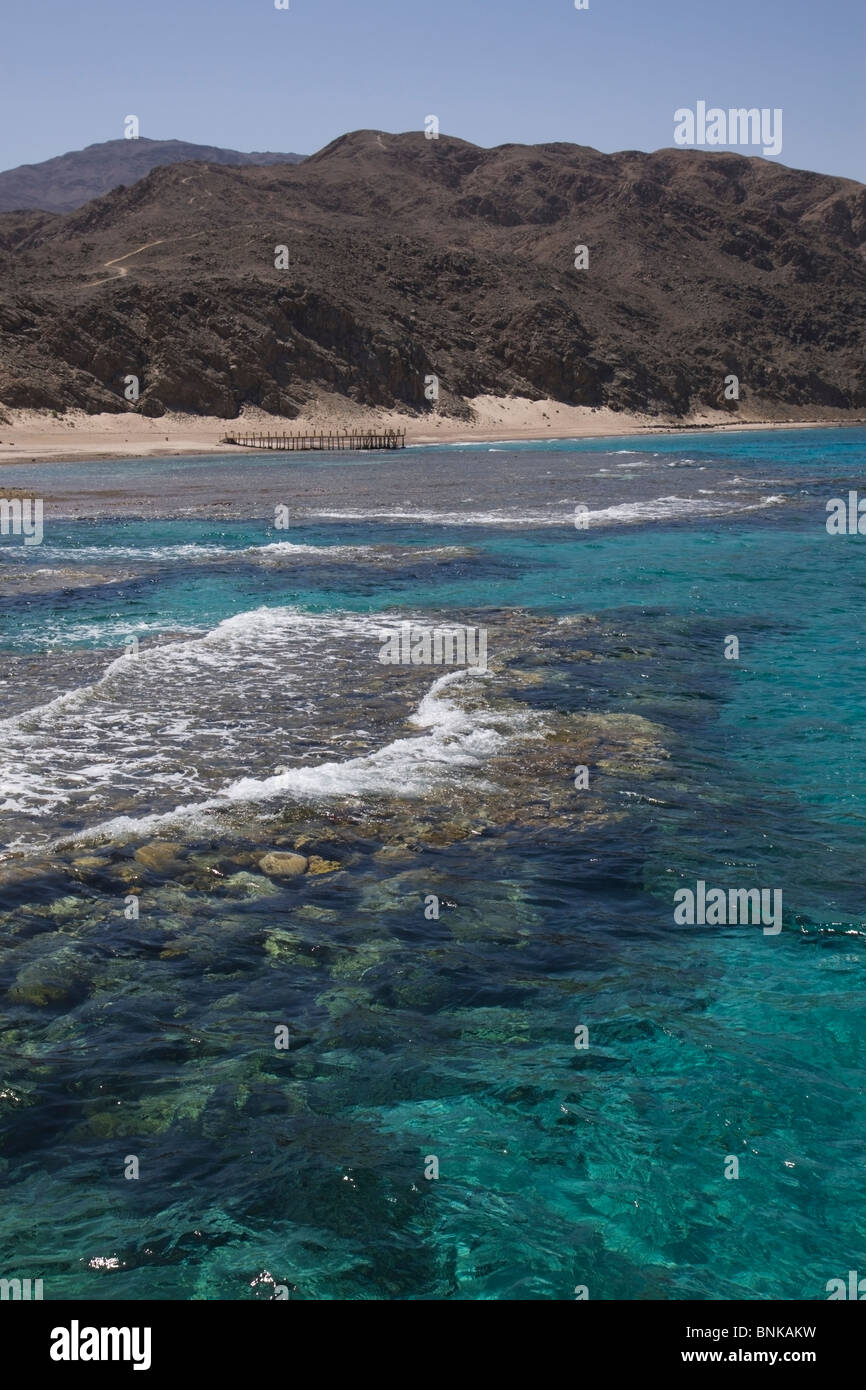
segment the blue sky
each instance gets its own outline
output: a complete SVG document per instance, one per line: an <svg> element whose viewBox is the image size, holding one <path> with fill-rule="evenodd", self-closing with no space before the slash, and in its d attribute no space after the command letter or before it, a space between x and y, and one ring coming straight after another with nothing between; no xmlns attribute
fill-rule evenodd
<svg viewBox="0 0 866 1390"><path fill-rule="evenodd" d="M290 10L276 10L273 0L26 0L0 17L0 169L122 136L125 115L138 115L143 136L184 139L236 148L312 152L345 131L360 128L420 130L428 113L438 115L442 130L484 145L561 140L611 150L672 146L675 110L705 100L709 106L783 108L782 163L866 180L866 4L859 0L589 0L589 10L577 11L572 0L289 0Z"/></svg>

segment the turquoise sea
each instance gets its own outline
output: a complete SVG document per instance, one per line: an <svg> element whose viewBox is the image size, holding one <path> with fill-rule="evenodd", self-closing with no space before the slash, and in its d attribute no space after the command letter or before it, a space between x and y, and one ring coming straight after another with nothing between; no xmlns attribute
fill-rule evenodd
<svg viewBox="0 0 866 1390"><path fill-rule="evenodd" d="M825 503L866 486L866 428L848 427L409 449L398 455L247 455L8 466L2 495L44 498L43 544L0 536L0 1277L43 1278L46 1299L567 1299L763 1299L824 1300L828 1280L866 1269L864 919L866 537L828 535ZM696 885L782 890L783 927L676 925L674 891ZM463 624L486 630L488 670L381 664L382 641L407 621L417 630ZM261 867L270 852L303 854L308 871L293 879Z"/></svg>

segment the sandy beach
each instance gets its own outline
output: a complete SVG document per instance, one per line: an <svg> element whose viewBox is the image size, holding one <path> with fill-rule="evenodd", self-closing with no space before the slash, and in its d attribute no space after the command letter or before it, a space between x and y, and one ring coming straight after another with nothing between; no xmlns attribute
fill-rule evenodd
<svg viewBox="0 0 866 1390"><path fill-rule="evenodd" d="M803 409L800 414L744 409L733 419L728 412L710 411L682 419L617 412L608 408L574 407L556 401L480 396L467 401L468 418L431 414L419 415L356 406L342 397L321 396L306 413L292 421L252 409L233 419L172 413L153 419L134 413L89 415L83 412L17 411L0 408L0 463L73 460L106 457L141 457L235 452L236 446L222 442L224 436L241 430L273 434L326 432L354 428L405 429L408 444L444 443L603 437L700 429L784 428L863 423L863 414Z"/></svg>

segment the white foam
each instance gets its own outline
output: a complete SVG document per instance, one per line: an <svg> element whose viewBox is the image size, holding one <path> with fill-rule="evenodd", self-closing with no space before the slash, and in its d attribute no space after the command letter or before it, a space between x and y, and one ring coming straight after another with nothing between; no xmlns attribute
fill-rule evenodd
<svg viewBox="0 0 866 1390"><path fill-rule="evenodd" d="M21 727L34 720L55 713L65 713L101 692L106 692L116 677L138 677L141 662L150 666L175 666L190 660L204 665L213 662L212 648L237 646L239 638L260 638L284 633L287 627L310 631L340 633L351 629L378 634L383 624L382 615L370 619L365 615L337 616L304 614L286 607L273 608L264 607L240 613L222 621L212 629L189 640L156 645L142 649L134 659L125 653L110 662L97 681L58 696L47 702L0 721L0 734ZM123 634L129 634L132 625L121 625Z"/></svg>
<svg viewBox="0 0 866 1390"><path fill-rule="evenodd" d="M41 557L53 560L76 561L136 560L162 560L212 558L239 552L217 545L211 546L194 543L149 546L97 545L74 547L42 546Z"/></svg>
<svg viewBox="0 0 866 1390"><path fill-rule="evenodd" d="M390 521L458 526L469 525L554 525L573 524L573 518L550 512L519 513L490 511L482 512L423 510L419 511L399 510L329 510L308 513L315 516L335 520Z"/></svg>
<svg viewBox="0 0 866 1390"><path fill-rule="evenodd" d="M29 573L52 574L54 564L62 562L99 562L104 566L118 561L135 562L213 561L232 558L249 561L260 559L264 562L306 556L328 559L339 557L359 557L382 554L387 557L394 554L394 548L365 544L314 544L281 540L254 545L231 547L220 545L182 544L144 547L122 546L41 547L39 559L52 563ZM28 561L30 554L22 549L16 556ZM434 554L439 552L428 549L423 552L419 548L418 553Z"/></svg>
<svg viewBox="0 0 866 1390"><path fill-rule="evenodd" d="M297 766L264 779L245 777L233 781L215 795L164 813L138 817L118 816L73 837L74 844L127 834L144 835L170 827L193 827L201 832L213 827L220 812L285 800L318 802L336 797L384 794L413 799L452 779L455 772L481 769L487 758L501 751L515 736L535 736L538 717L524 710L506 715L489 709L467 711L444 694L454 684L475 679L488 680L491 674L476 667L446 673L436 679L407 722L424 732L419 736L396 739L375 752L340 762L330 761L310 766ZM490 786L483 775L475 785Z"/></svg>
<svg viewBox="0 0 866 1390"><path fill-rule="evenodd" d="M386 632L397 632L406 615L309 615L290 608L260 608L229 617L206 634L141 649L137 658L124 655L110 662L97 680L0 722L0 774L5 812L15 816L13 848L31 849L44 837L35 828L50 816L79 827L97 821L101 833L115 834L187 820L198 823L235 805L288 797L307 798L385 792L396 796L420 794L438 780L477 766L517 729L514 719L463 710L449 690L455 681L487 678L485 673L456 670L441 674L409 721L414 731L377 750L337 761L314 751L346 736L340 709L328 710L331 691L353 691L365 661L379 675L378 653ZM243 774L245 766L271 767L292 761L290 768L262 778Z"/></svg>
<svg viewBox="0 0 866 1390"><path fill-rule="evenodd" d="M574 508L566 512L548 510L544 512L496 511L443 511L421 510L321 511L313 514L327 519L396 521L455 526L564 526L574 529ZM774 504L782 498L768 498L750 506L738 505L731 497L714 503L697 497L668 496L621 503L581 514L587 526L673 520L690 515L696 517L747 511Z"/></svg>
<svg viewBox="0 0 866 1390"><path fill-rule="evenodd" d="M324 670L335 661L340 637L356 633L369 643L371 656L378 648L382 619L359 614L340 617L307 615L288 608L265 608L241 613L192 638L141 648L137 656L122 655L109 662L98 679L0 721L0 782L4 797L0 810L43 816L81 800L82 786L92 789L92 800L112 800L119 792L135 800L143 785L163 785L176 774L180 746L195 744L201 773L189 767L188 790L204 789L209 746L242 747L245 739L266 737L268 727L267 698L278 698L305 715L309 700L297 662L294 671L287 669L287 643L294 639L312 647ZM249 711L241 725L224 699L226 686Z"/></svg>
<svg viewBox="0 0 866 1390"><path fill-rule="evenodd" d="M378 548L368 545L344 545L322 546L281 541L258 546L249 547L247 551L237 553L262 556L262 558L312 554L327 557L333 555L365 555Z"/></svg>

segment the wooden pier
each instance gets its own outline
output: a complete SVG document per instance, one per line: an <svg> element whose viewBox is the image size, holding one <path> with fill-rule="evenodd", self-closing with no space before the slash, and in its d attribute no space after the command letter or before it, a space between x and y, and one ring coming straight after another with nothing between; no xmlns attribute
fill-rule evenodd
<svg viewBox="0 0 866 1390"><path fill-rule="evenodd" d="M288 451L382 450L405 448L406 431L386 430L375 432L360 432L342 431L314 434L233 434L224 436L222 442L248 448Z"/></svg>

